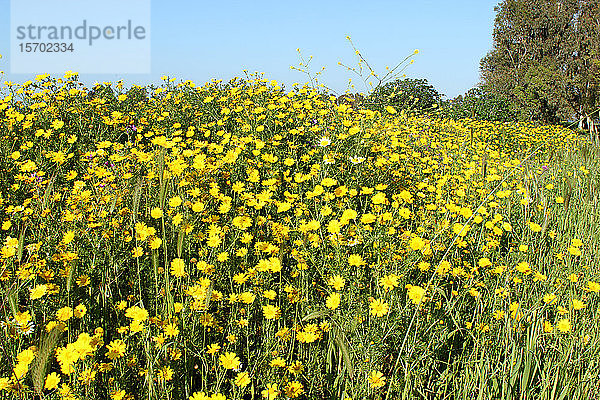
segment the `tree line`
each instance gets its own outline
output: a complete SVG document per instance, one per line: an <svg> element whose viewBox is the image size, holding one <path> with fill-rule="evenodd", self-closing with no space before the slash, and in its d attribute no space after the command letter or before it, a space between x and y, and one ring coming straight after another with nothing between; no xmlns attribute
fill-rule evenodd
<svg viewBox="0 0 600 400"><path fill-rule="evenodd" d="M586 126L594 131L600 105L600 0L504 0L497 6L493 34L493 48L481 61L481 86L493 94L506 97L520 120L538 120L549 123L564 121L577 121L581 127Z"/></svg>
<svg viewBox="0 0 600 400"><path fill-rule="evenodd" d="M452 100L442 101L441 96L426 80L403 79L388 83L372 93L368 102L374 105L388 103L393 103L401 107L412 107L419 110L431 109L432 104L437 104L441 113L446 116L462 118L467 117L491 120L509 121L520 120L554 124L567 123L578 126L597 136L600 112L600 0L504 0L495 7L496 14L493 32L493 47L480 62L481 79L478 86Z"/></svg>

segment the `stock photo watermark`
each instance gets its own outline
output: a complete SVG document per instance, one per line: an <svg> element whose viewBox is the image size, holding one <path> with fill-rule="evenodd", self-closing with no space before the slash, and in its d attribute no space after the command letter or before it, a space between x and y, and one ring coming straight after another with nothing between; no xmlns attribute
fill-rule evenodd
<svg viewBox="0 0 600 400"><path fill-rule="evenodd" d="M110 0L101 2L86 0L11 0L10 39L11 44L10 63L12 73L60 73L70 70L82 73L150 73L151 68L150 37L150 0Z"/></svg>

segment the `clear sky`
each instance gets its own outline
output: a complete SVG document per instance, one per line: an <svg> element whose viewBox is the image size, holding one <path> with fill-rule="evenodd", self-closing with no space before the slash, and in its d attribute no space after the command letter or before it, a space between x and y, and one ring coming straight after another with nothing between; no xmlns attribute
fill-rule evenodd
<svg viewBox="0 0 600 400"><path fill-rule="evenodd" d="M410 78L424 78L449 98L463 93L479 82L479 61L491 48L491 37L497 0L395 0L347 1L307 0L298 2L282 1L217 1L151 0L151 74L79 75L83 81L90 84L96 81L114 81L122 78L128 84L160 83L160 76L167 75L183 80L190 79L200 84L213 79L228 79L243 75L243 70L264 72L266 78L278 80L288 86L295 82L302 83L308 81L306 76L289 68L298 64L298 47L305 56L313 55L311 69L317 72L322 66L326 68L320 79L326 85L339 92L344 92L351 74L338 65L338 61L355 66L354 52L345 38L347 34L378 73L388 65L392 66L417 49L419 53L405 72ZM10 74L10 0L0 0L0 69L6 72L4 79L20 82L33 78L33 74ZM366 90L355 80L357 92Z"/></svg>

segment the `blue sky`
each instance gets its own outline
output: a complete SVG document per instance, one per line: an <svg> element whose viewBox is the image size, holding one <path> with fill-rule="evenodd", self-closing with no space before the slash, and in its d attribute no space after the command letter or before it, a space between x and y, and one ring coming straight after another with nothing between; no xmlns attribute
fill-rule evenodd
<svg viewBox="0 0 600 400"><path fill-rule="evenodd" d="M465 92L479 82L479 61L491 48L495 0L477 0L449 1L445 0L397 1L322 1L305 0L301 2L273 1L163 1L151 0L151 74L80 75L84 82L125 80L128 84L160 83L160 77L165 74L180 79L190 79L200 84L213 79L229 79L243 74L243 70L264 72L266 78L278 80L288 86L295 82L304 83L308 78L300 72L291 70L289 66L298 64L298 47L306 57L313 55L311 71L327 68L319 80L338 92L344 92L351 74L337 65L338 61L355 66L354 52L345 38L349 34L358 48L377 72L382 72L387 65L394 65L418 48L420 52L405 72L409 77L426 79L449 98ZM33 74L10 74L10 0L0 0L0 69L6 72L4 79L20 82L33 78ZM367 90L355 77L356 91Z"/></svg>

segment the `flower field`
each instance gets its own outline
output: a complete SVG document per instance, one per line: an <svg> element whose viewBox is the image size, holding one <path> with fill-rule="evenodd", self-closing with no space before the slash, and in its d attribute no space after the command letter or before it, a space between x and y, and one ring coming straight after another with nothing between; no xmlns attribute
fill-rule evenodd
<svg viewBox="0 0 600 400"><path fill-rule="evenodd" d="M125 89L121 83L84 88L71 73L58 80L44 75L23 84L7 84L0 98L1 249L0 260L0 399L441 399L599 399L600 341L600 228L600 151L568 128L419 117L389 107L382 112L354 108L307 86L285 89L261 76L199 85L165 79L161 87Z"/></svg>

